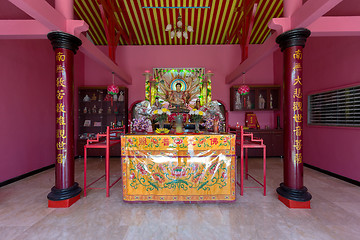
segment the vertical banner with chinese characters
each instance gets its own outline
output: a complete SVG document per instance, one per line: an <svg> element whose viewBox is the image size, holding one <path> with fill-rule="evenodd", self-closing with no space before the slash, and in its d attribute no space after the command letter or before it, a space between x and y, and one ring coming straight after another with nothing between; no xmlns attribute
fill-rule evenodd
<svg viewBox="0 0 360 240"><path fill-rule="evenodd" d="M49 202L57 202L73 198L79 198L81 191L81 189L74 180L74 95L74 84L73 77L74 55L82 43L80 39L67 33L61 32L50 32L47 36L51 43L55 52L55 110L56 116L55 135L56 139L55 166L55 185L48 194L49 206L57 206L57 205Z"/></svg>
<svg viewBox="0 0 360 240"><path fill-rule="evenodd" d="M304 82L302 73L303 67L303 50L306 40L310 35L309 29L297 28L283 33L277 37L276 42L280 45L281 50L284 54L284 104L283 108L284 114L284 181L277 190L281 201L288 205L287 199L297 202L307 202L310 207L311 194L307 192L307 188L303 184L303 125L304 119L303 104L304 100L303 87Z"/></svg>
<svg viewBox="0 0 360 240"><path fill-rule="evenodd" d="M73 52L70 50L62 48L56 48L55 51L56 80L55 84L56 90L56 164L59 166L56 170L56 188L67 188L73 185L74 179L69 176L73 176L74 168L71 166L73 161L68 159L74 159L74 125L73 102L73 81L72 77L73 73Z"/></svg>
<svg viewBox="0 0 360 240"><path fill-rule="evenodd" d="M303 183L302 177L303 173L303 150L302 146L303 140L303 109L302 70L303 46L294 46L285 49L284 53L287 59L287 68L285 71L286 76L285 83L285 96L284 113L285 133L286 137L285 144L285 155L289 160L284 163L289 170L284 173L285 185L294 189L301 188Z"/></svg>

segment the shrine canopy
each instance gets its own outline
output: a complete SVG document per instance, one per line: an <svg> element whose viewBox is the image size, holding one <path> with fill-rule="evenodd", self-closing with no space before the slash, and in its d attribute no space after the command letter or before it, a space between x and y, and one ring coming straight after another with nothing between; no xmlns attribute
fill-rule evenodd
<svg viewBox="0 0 360 240"><path fill-rule="evenodd" d="M200 100L200 105L205 105L206 103L211 101L211 79L205 79L205 68L153 68L153 79L146 80L146 84L145 89L146 89L145 98L152 103L153 105L157 97L161 103L170 102L171 93L176 91L176 85L181 84L181 90L186 96L185 103L185 107L191 106L195 105L196 100Z"/></svg>

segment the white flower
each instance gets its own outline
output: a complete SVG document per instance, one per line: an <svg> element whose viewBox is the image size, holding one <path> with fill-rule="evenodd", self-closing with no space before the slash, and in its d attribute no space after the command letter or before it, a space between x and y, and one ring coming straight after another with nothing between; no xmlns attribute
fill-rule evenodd
<svg viewBox="0 0 360 240"><path fill-rule="evenodd" d="M199 115L199 110L196 110L195 113L197 115Z"/></svg>

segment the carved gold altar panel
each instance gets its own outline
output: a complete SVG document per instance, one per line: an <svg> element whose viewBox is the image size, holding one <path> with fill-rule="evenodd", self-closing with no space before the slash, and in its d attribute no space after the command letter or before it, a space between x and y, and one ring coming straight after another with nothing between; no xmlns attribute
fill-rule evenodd
<svg viewBox="0 0 360 240"><path fill-rule="evenodd" d="M235 135L231 134L213 135L188 135L127 135L121 136L121 143L123 174L123 199L127 201L235 201Z"/></svg>

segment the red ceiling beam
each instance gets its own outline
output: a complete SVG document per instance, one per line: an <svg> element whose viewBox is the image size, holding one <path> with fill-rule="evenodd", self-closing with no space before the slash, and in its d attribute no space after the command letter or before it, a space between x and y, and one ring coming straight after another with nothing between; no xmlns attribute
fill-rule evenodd
<svg viewBox="0 0 360 240"><path fill-rule="evenodd" d="M233 39L236 35L239 39L240 45L241 45L242 53L242 63L248 56L248 48L250 41L251 34L254 23L255 15L257 7L259 0L244 0L241 6L237 8L238 12L242 13L241 17L236 26L234 29L233 33L229 36L227 33L227 41L225 42L230 43Z"/></svg>
<svg viewBox="0 0 360 240"><path fill-rule="evenodd" d="M108 44L109 52L109 56L112 61L115 62L116 49L118 44L119 44L120 37L121 35L129 46L131 43L130 39L120 25L115 16L115 11L116 13L115 7L111 1L109 0L98 0L98 3L103 23ZM119 14L120 14L118 10L117 12Z"/></svg>
<svg viewBox="0 0 360 240"><path fill-rule="evenodd" d="M245 61L248 57L248 47L250 43L250 38L254 23L255 15L259 0L252 0L250 3L250 0L246 0L245 5L245 13L242 20L241 27L241 33L240 43L242 50L242 58L241 62Z"/></svg>

